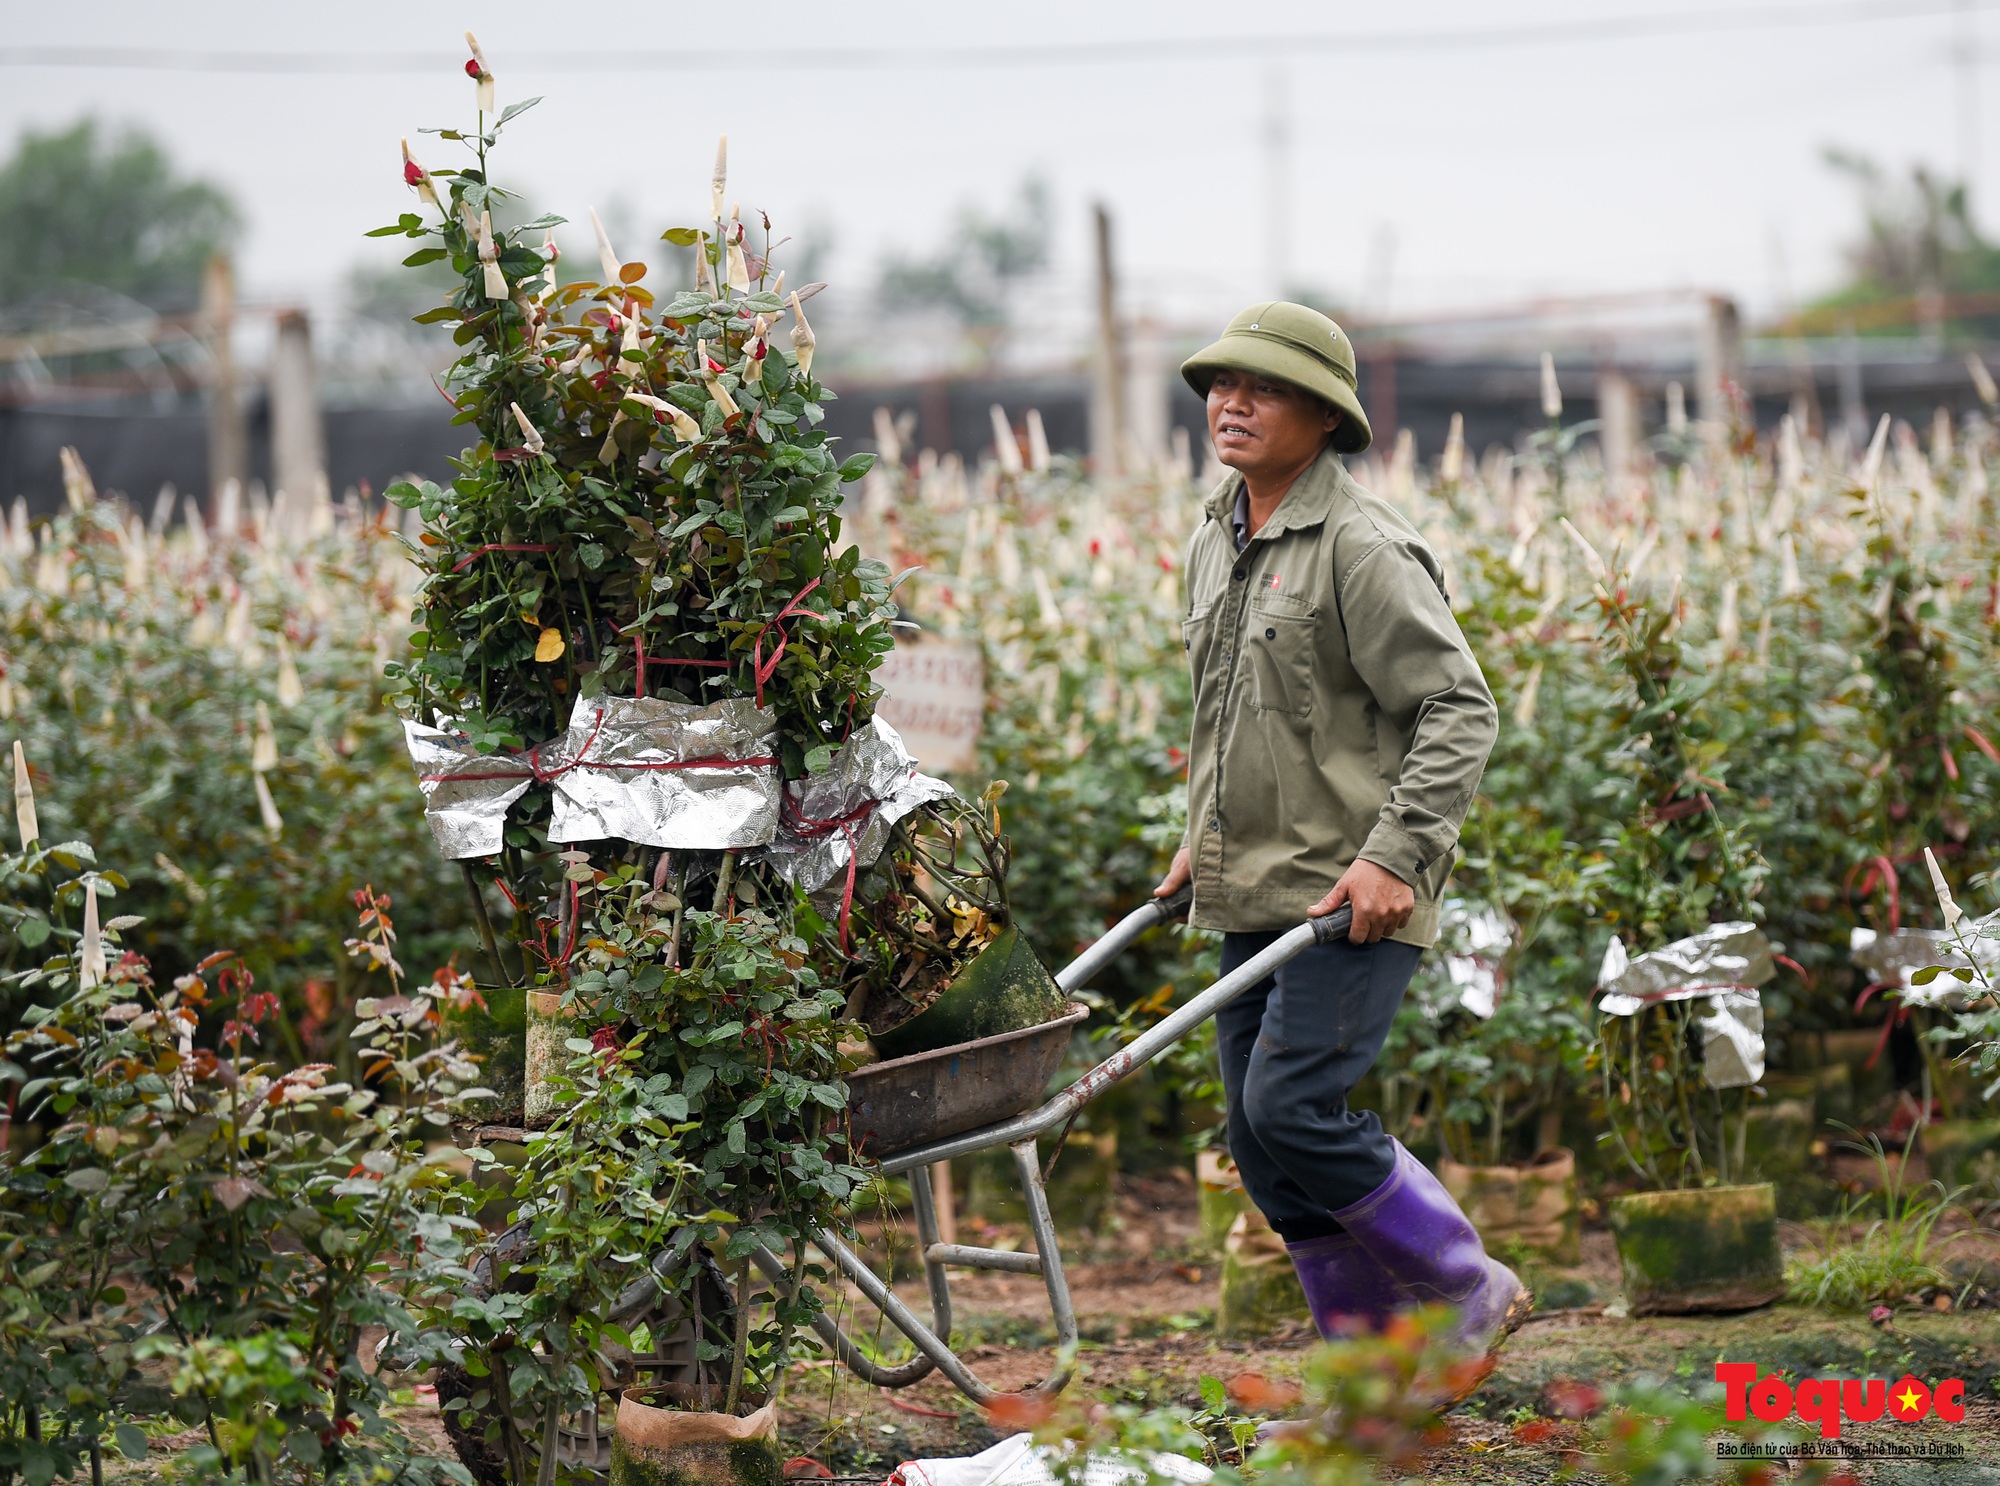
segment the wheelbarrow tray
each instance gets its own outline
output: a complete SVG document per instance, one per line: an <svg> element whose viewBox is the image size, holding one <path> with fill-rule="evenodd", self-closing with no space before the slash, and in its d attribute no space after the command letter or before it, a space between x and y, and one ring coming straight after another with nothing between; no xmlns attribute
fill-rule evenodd
<svg viewBox="0 0 2000 1486"><path fill-rule="evenodd" d="M1073 1029L1089 1014L1086 1006L1072 1002L1064 1016L1038 1025L865 1066L846 1075L854 1141L864 1155L876 1159L1006 1119L1037 1104L1063 1060Z"/></svg>

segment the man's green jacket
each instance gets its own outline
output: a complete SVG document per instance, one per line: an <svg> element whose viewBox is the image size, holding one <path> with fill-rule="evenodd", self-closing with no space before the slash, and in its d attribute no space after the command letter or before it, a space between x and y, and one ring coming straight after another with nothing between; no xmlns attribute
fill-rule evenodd
<svg viewBox="0 0 2000 1486"><path fill-rule="evenodd" d="M1358 856L1379 864L1414 887L1413 918L1393 939L1422 946L1436 939L1439 899L1452 866L1459 832L1498 730L1495 701L1447 603L1439 560L1411 524L1390 505L1359 488L1330 449L1299 477L1265 525L1238 552L1232 523L1242 478L1233 472L1210 497L1187 552L1185 638L1194 685L1188 836L1194 885L1193 925L1232 932L1296 925Z"/></svg>

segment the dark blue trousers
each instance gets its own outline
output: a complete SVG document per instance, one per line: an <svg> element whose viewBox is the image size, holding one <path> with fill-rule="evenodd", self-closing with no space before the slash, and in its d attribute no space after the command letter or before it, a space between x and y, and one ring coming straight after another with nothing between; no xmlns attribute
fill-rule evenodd
<svg viewBox="0 0 2000 1486"><path fill-rule="evenodd" d="M1392 1174L1393 1144L1374 1112L1349 1110L1346 1097L1374 1063L1423 951L1386 939L1363 947L1345 941L1310 947L1222 1009L1217 1016L1218 1047L1227 1104L1227 1143L1250 1198L1286 1242L1302 1242L1342 1231L1331 1213L1369 1196ZM1227 975L1280 937L1280 931L1225 934L1220 969Z"/></svg>

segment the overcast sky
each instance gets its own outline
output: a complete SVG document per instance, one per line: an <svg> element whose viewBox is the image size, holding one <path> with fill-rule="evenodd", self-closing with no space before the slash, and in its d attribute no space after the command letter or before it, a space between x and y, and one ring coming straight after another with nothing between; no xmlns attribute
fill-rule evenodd
<svg viewBox="0 0 2000 1486"><path fill-rule="evenodd" d="M716 133L731 134L732 194L790 227L831 225L834 276L859 283L887 247L931 245L962 201L998 207L1030 172L1054 186L1064 281L1082 295L1088 202L1109 203L1133 300L1184 324L1217 317L1267 289L1267 91L1281 74L1290 101L1290 272L1351 302L1398 311L1508 303L1530 295L1695 286L1733 290L1757 310L1828 285L1857 212L1851 188L1820 162L1828 143L1954 170L1961 149L1951 48L1956 22L1935 4L1891 20L1805 21L1891 7L1848 0L1763 0L1791 24L1686 34L1357 52L1286 44L1259 59L1244 40L1306 33L1429 32L1463 42L1467 29L1642 16L1716 17L1717 0L1406 0L1399 5L1008 0L1008 4L772 1L691 5L354 0L313 6L258 0L68 0L62 4L0 0L0 61L39 46L295 52L439 54L434 72L330 75L0 65L0 140L91 114L143 124L165 139L181 166L230 188L250 218L240 274L255 297L320 299L368 252L360 234L406 208L396 144L405 133L428 162L447 164L450 150L417 129L471 121L460 31L477 29L506 102L541 93L544 104L509 130L497 177L578 220L590 204L657 229L701 211ZM1061 48L1168 39L1213 40L1217 49L1118 59L1101 52L969 66L894 56L907 47ZM537 62L546 49L653 54L646 69L598 72ZM791 66L796 51L878 48L887 65ZM1982 156L2000 169L2000 95L1982 118ZM2000 53L2000 7L1978 6L1977 24ZM657 59L680 47L702 54L691 68Z"/></svg>

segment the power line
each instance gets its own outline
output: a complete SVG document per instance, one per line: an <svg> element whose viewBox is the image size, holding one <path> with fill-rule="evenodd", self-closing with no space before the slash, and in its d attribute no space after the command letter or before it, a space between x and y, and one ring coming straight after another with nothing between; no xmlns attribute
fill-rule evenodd
<svg viewBox="0 0 2000 1486"><path fill-rule="evenodd" d="M1543 46L1918 19L1964 13L1962 0L1848 0L1844 3L1748 6L1691 12L1662 12L1456 29L1125 39L1091 42L913 47L749 47L722 49L539 50L517 64L523 72L632 73L722 65L758 70L961 70L1132 64L1310 55L1417 55L1460 54ZM426 74L460 64L462 56L440 51L241 51L123 46L0 46L0 67L278 75ZM1988 10L2000 0L1968 0L1971 10Z"/></svg>

